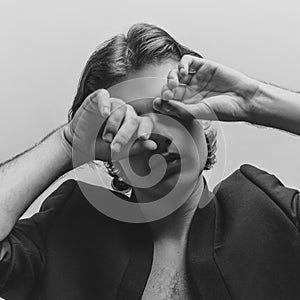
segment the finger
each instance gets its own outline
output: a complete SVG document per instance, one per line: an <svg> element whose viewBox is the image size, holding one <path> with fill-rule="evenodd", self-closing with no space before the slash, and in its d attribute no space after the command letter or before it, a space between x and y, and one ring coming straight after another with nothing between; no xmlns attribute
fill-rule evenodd
<svg viewBox="0 0 300 300"><path fill-rule="evenodd" d="M173 99L169 99L172 100L174 100L183 101L188 98L194 97L197 93L196 91L195 91L187 85L185 84L179 84L173 91Z"/></svg>
<svg viewBox="0 0 300 300"><path fill-rule="evenodd" d="M199 69L204 63L204 59L195 56L189 55L184 55L181 59L178 65L178 67L179 75L182 77L187 77L189 73L189 72L193 73Z"/></svg>
<svg viewBox="0 0 300 300"><path fill-rule="evenodd" d="M110 115L111 109L111 102L109 93L106 89L102 89L100 93L101 102L100 100L98 103L99 110L101 114L104 118L106 118Z"/></svg>
<svg viewBox="0 0 300 300"><path fill-rule="evenodd" d="M114 98L110 98L111 104L111 113L106 123L105 127L103 131L103 135L102 136L104 141L108 142L112 142L113 139L115 135L119 129L126 115L127 107L125 103L122 100Z"/></svg>
<svg viewBox="0 0 300 300"><path fill-rule="evenodd" d="M72 126L70 130L72 136L77 130L77 134L88 136L90 136L91 130L88 129L89 126L94 127L99 125L103 125L103 121L105 121L105 117L102 116L100 109L102 105L111 107L110 101L108 97L109 95L107 91L103 89L99 89L93 93L88 96L83 102L78 109L72 119ZM81 127L76 128L79 122ZM102 126L101 128L100 136L102 133ZM81 129L82 133L79 133Z"/></svg>
<svg viewBox="0 0 300 300"><path fill-rule="evenodd" d="M176 88L179 84L179 72L178 68L176 69L174 69L169 72L167 78L167 85L170 90L172 90Z"/></svg>
<svg viewBox="0 0 300 300"><path fill-rule="evenodd" d="M140 140L136 140L130 149L130 156L138 155L145 151L153 151L157 149L158 147L156 143L152 140L144 140L146 141ZM117 160L125 159L127 154L123 152L116 152L116 151L112 154L111 155L109 159L110 159L114 161ZM110 150L114 151L113 149Z"/></svg>
<svg viewBox="0 0 300 300"><path fill-rule="evenodd" d="M183 84L179 84L178 86L171 91L168 87L167 85L163 86L161 94L161 99L164 101L175 100L182 101L187 99L188 98L194 97L197 93L196 91L191 88L187 85Z"/></svg>
<svg viewBox="0 0 300 300"><path fill-rule="evenodd" d="M123 147L128 143L136 132L138 128L139 123L139 119L138 115L133 117L126 117L125 121L124 122L116 134L111 144L111 147L112 151L116 152L120 152Z"/></svg>
<svg viewBox="0 0 300 300"><path fill-rule="evenodd" d="M150 140L144 140L146 141L139 140L135 142L130 150L130 154L133 155L137 155L141 153L146 150L151 151L152 151L156 150L158 146L157 145L154 141L149 139Z"/></svg>
<svg viewBox="0 0 300 300"><path fill-rule="evenodd" d="M142 146L143 144L143 147L151 151L156 150L158 146L157 145L155 142L156 141L150 140L145 140L147 141L143 141Z"/></svg>
<svg viewBox="0 0 300 300"><path fill-rule="evenodd" d="M164 114L172 115L173 106L169 105L169 101L162 100L161 98L155 98L153 102L153 109L158 112ZM175 101L177 101L176 99Z"/></svg>
<svg viewBox="0 0 300 300"><path fill-rule="evenodd" d="M161 99L165 101L167 101L174 98L174 96L173 91L169 89L168 85L164 85L162 88L161 93Z"/></svg>
<svg viewBox="0 0 300 300"><path fill-rule="evenodd" d="M174 107L169 104L169 101L176 101L178 100L173 100L165 101L160 98L156 98L153 102L153 108L157 111L164 114L172 115L173 109Z"/></svg>
<svg viewBox="0 0 300 300"><path fill-rule="evenodd" d="M159 111L161 107L162 103L162 99L159 97L158 97L154 99L152 103L152 106L155 111Z"/></svg>
<svg viewBox="0 0 300 300"><path fill-rule="evenodd" d="M145 140L149 139L150 136L152 132L153 128L153 123L151 119L147 116L143 116L145 117L140 117L140 121L138 129L137 136L140 139Z"/></svg>
<svg viewBox="0 0 300 300"><path fill-rule="evenodd" d="M198 57L193 56L189 55L184 55L186 56L183 56L178 66L180 81L182 83L189 85L192 83L196 73L197 73L204 64L204 60Z"/></svg>
<svg viewBox="0 0 300 300"><path fill-rule="evenodd" d="M106 102L105 92L102 92L105 90L98 90L86 97L86 98L80 106L75 114L72 119L74 124L79 118L81 118L83 113L88 115L89 116L99 116L100 109L99 107L99 103Z"/></svg>
<svg viewBox="0 0 300 300"><path fill-rule="evenodd" d="M185 103L174 100L170 100L169 102L168 100L168 106L166 109L163 105L161 112L166 114L175 116L182 119L197 119L216 120L216 116L214 112L207 101L202 101L198 103L194 104L185 104Z"/></svg>
<svg viewBox="0 0 300 300"><path fill-rule="evenodd" d="M108 117L110 113L111 102L110 101L110 96L107 90L103 89L98 89L100 90L95 91L91 96L92 101L96 102L98 104L98 108L101 116L104 118Z"/></svg>

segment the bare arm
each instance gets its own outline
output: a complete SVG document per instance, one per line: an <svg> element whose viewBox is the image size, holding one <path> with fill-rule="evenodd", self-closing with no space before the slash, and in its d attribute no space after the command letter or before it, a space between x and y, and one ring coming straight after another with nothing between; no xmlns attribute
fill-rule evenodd
<svg viewBox="0 0 300 300"><path fill-rule="evenodd" d="M8 161L0 165L0 242L8 235L19 218L29 205L55 180L61 175L73 168L72 153L80 152L84 159L83 163L91 160L90 152L95 151L96 159L104 161L110 159L111 155L111 146L114 153L114 144L119 143L123 145L128 144L126 139L130 139L137 134L139 138L145 134L150 135L152 124L148 118L138 117L134 110L120 99L110 98L109 93L105 90L98 90L86 98L84 102L78 110L72 120L52 133L42 140L39 144ZM144 138L135 142L132 147L134 153L138 153L147 149L151 150L157 147L156 142ZM100 129L99 122L103 124L108 116L103 132L104 136L108 131L114 135L113 140L107 140L98 134L95 147L93 151L93 132ZM119 110L120 119L113 119L111 112ZM121 157L125 154L117 151L114 157ZM108 113L104 113L103 107L108 107Z"/></svg>
<svg viewBox="0 0 300 300"><path fill-rule="evenodd" d="M35 146L21 154L5 162L0 165L0 242L7 236L18 219L32 202L56 179L61 175L71 169L71 148L64 139L63 134L63 127L60 127L45 138Z"/></svg>
<svg viewBox="0 0 300 300"><path fill-rule="evenodd" d="M300 95L299 93L286 90L269 84L263 83L258 90L253 99L255 109L252 113L249 121L252 123L279 129L295 134L300 135Z"/></svg>

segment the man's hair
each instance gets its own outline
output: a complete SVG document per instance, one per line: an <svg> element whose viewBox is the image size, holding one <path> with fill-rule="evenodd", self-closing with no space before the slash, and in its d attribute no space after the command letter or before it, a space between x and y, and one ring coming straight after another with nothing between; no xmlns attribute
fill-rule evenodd
<svg viewBox="0 0 300 300"><path fill-rule="evenodd" d="M169 58L179 61L183 55L189 54L198 57L202 57L201 55L180 44L164 30L156 26L144 23L137 23L132 26L126 34L118 34L100 45L94 52L88 60L81 76L76 95L68 116L70 121L87 96L99 89L103 88L105 89L124 80L127 74L141 69L145 66L152 64L159 64ZM208 158L205 167L206 170L210 169L216 160L216 132L210 125L204 127L208 150Z"/></svg>

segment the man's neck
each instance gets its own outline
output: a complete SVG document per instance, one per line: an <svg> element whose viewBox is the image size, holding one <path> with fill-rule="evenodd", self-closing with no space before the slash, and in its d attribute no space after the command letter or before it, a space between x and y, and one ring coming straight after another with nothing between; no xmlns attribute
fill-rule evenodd
<svg viewBox="0 0 300 300"><path fill-rule="evenodd" d="M185 201L183 205L174 212L168 216L160 220L154 221L150 223L150 227L152 231L154 242L173 243L179 244L185 242L187 237L191 222L195 212L198 206L200 198L202 194L204 187L204 181L202 175L201 175L198 180L192 193L189 198ZM137 199L145 199L144 195L138 191L136 194Z"/></svg>

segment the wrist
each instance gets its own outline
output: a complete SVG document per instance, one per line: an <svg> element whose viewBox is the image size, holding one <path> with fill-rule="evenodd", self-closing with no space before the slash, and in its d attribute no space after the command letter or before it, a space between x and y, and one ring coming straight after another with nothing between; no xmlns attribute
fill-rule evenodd
<svg viewBox="0 0 300 300"><path fill-rule="evenodd" d="M270 97L270 91L268 91L268 85L262 82L255 80L253 80L252 84L249 85L246 101L247 105L247 116L246 121L253 124L261 125L265 125L264 122L271 116L270 107L272 107L272 97Z"/></svg>
<svg viewBox="0 0 300 300"><path fill-rule="evenodd" d="M67 164L67 165L71 165L72 157L72 145L68 138L67 137L66 133L67 127L68 124L65 124L57 131L59 140L59 143L62 147L63 152L64 152Z"/></svg>
<svg viewBox="0 0 300 300"><path fill-rule="evenodd" d="M299 123L300 109L300 98L299 94L280 88L270 84L264 83L260 83L258 92L255 95L253 103L254 103L254 106L251 123L284 130L293 133L299 134L300 122Z"/></svg>

